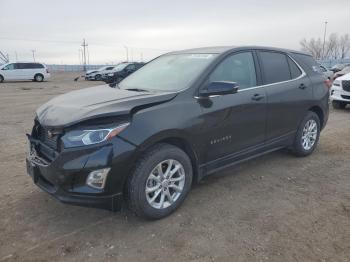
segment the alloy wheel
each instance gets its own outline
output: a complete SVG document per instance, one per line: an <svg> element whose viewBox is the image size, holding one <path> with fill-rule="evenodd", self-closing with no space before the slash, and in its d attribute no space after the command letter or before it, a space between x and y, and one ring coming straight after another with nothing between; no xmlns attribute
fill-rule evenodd
<svg viewBox="0 0 350 262"><path fill-rule="evenodd" d="M307 121L303 129L302 136L302 143L303 149L308 151L309 150L313 147L316 141L318 132L317 127L318 129L316 121L313 119L311 119Z"/></svg>
<svg viewBox="0 0 350 262"><path fill-rule="evenodd" d="M185 173L183 165L178 161L173 159L169 159L159 163L152 171L149 176L146 182L145 191L146 197L148 204L154 208L159 209L163 209L167 208L173 204L181 195L183 191L185 183Z"/></svg>

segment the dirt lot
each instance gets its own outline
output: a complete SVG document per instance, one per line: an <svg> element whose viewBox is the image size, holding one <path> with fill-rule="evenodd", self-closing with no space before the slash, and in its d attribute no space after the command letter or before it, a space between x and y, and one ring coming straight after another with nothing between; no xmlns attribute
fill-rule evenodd
<svg viewBox="0 0 350 262"><path fill-rule="evenodd" d="M312 156L305 158L296 158L285 152L277 152L226 170L206 179L194 188L181 208L168 218L153 222L142 221L125 210L119 213L64 205L54 199L34 185L25 170L25 133L30 131L33 121L35 109L40 105L54 96L76 89L96 85L96 82L72 81L77 74L55 73L50 82L39 83L29 82L17 82L0 84L0 250L0 261L187 261L350 261L350 109L331 112L329 122L321 137L319 147Z"/></svg>

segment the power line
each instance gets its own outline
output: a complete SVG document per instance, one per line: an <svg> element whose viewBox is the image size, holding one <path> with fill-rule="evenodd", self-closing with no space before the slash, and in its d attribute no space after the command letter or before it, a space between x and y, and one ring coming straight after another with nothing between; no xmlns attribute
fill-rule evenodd
<svg viewBox="0 0 350 262"><path fill-rule="evenodd" d="M0 39L5 40L16 41L20 41L39 42L56 43L60 43L73 44L75 45L80 42L78 41L64 40L59 40L55 39L53 40L45 39L41 39L21 38L1 37L0 38ZM162 49L145 47L140 47L130 46L128 45L129 48L139 49L150 50L166 52L170 52L175 50L166 49ZM116 47L117 45L126 47L124 46L126 45L119 43L110 44L95 42L90 42L90 45L99 46L112 47Z"/></svg>

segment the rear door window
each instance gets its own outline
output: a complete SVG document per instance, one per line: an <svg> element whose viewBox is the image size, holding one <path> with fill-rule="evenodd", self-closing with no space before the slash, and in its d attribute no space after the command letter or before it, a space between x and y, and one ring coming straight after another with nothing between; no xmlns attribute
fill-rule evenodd
<svg viewBox="0 0 350 262"><path fill-rule="evenodd" d="M27 64L23 63L16 63L15 65L16 69L25 69L26 68L25 65Z"/></svg>
<svg viewBox="0 0 350 262"><path fill-rule="evenodd" d="M209 78L210 82L218 81L222 81L235 82L239 85L239 89L243 89L251 87L257 86L257 81L254 60L253 56L251 52L243 52L241 53L234 54L224 59L215 69L211 74Z"/></svg>
<svg viewBox="0 0 350 262"><path fill-rule="evenodd" d="M282 53L266 51L260 51L259 54L263 71L263 74L264 84L269 84L281 82L290 80L291 78L291 73L289 67L288 61L286 55Z"/></svg>

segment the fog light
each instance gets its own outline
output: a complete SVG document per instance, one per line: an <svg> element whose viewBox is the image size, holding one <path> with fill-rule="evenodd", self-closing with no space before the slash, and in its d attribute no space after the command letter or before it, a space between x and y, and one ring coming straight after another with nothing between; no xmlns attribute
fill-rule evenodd
<svg viewBox="0 0 350 262"><path fill-rule="evenodd" d="M105 169L101 169L93 171L88 175L86 182L87 185L93 188L99 189L103 189L105 185L110 168L103 168Z"/></svg>

